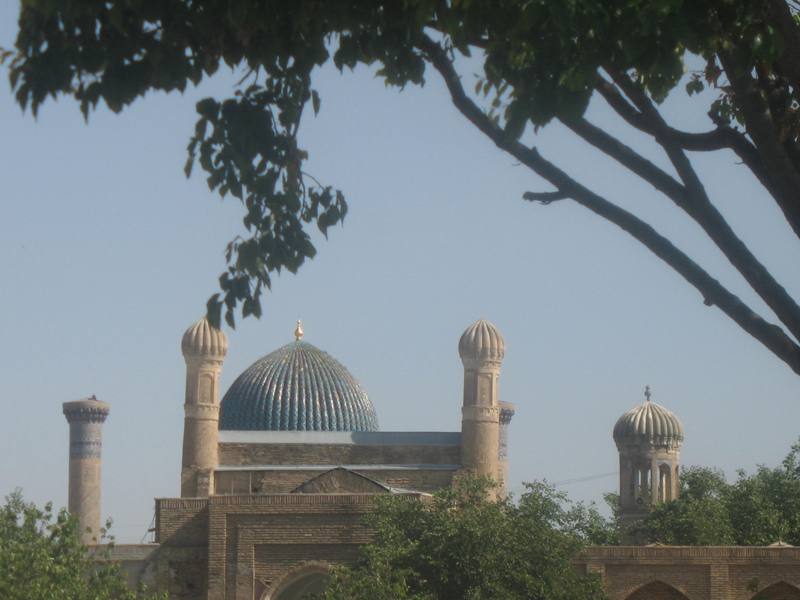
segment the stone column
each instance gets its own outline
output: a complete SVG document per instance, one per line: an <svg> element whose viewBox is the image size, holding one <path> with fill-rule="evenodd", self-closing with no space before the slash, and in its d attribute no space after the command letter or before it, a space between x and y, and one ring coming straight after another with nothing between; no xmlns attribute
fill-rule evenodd
<svg viewBox="0 0 800 600"><path fill-rule="evenodd" d="M497 481L499 473L500 421L501 408L499 398L498 384L501 364L504 354L504 341L498 330L489 322L480 320L468 328L461 337L459 344L459 352L464 368L464 380L462 414L462 465L464 469L476 475L490 478Z"/></svg>
<svg viewBox="0 0 800 600"><path fill-rule="evenodd" d="M98 400L93 396L87 399L63 403L63 412L70 427L68 511L78 519L81 542L85 544L97 544L100 540L102 426L108 416L110 408L108 404Z"/></svg>
<svg viewBox="0 0 800 600"><path fill-rule="evenodd" d="M181 497L206 497L212 494L214 485L213 476L218 463L218 425L220 405L219 382L223 362L227 349L227 341L223 332L210 326L205 318L192 325L183 336L182 349L186 364L185 412L182 456Z"/></svg>
<svg viewBox="0 0 800 600"><path fill-rule="evenodd" d="M660 503L659 492L660 469L656 451L650 456L650 463L649 467L650 471L650 504L653 505Z"/></svg>

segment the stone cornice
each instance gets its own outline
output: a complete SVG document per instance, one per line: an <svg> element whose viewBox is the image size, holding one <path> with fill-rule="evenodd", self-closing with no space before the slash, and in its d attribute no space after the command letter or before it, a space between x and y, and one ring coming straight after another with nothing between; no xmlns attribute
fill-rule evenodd
<svg viewBox="0 0 800 600"><path fill-rule="evenodd" d="M479 373L484 373L499 374L502 364L501 360L478 358L462 358L462 363L466 371L471 371Z"/></svg>
<svg viewBox="0 0 800 600"><path fill-rule="evenodd" d="M497 423L499 422L501 409L497 406L481 406L471 405L462 407L462 414L463 420L472 421Z"/></svg>
<svg viewBox="0 0 800 600"><path fill-rule="evenodd" d="M190 418L204 420L218 420L220 407L220 404L201 404L185 403L184 405L185 413L185 417Z"/></svg>
<svg viewBox="0 0 800 600"><path fill-rule="evenodd" d="M62 407L64 415L69 423L78 422L82 422L103 423L109 415L110 410L110 406L106 403L92 399L75 401L63 403Z"/></svg>

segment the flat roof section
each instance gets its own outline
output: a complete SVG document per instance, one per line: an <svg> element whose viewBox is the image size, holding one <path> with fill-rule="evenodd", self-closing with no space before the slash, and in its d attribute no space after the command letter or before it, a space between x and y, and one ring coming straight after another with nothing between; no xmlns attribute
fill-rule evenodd
<svg viewBox="0 0 800 600"><path fill-rule="evenodd" d="M459 446L461 442L461 432L393 432L389 431L363 432L301 431L247 431L219 430L219 443L242 444L317 444L383 446Z"/></svg>
<svg viewBox="0 0 800 600"><path fill-rule="evenodd" d="M341 468L353 471L367 471L410 470L414 471L425 470L458 470L462 465L448 464L309 464L275 465L259 464L261 465L220 465L214 470L220 472L237 471L329 471L337 468Z"/></svg>

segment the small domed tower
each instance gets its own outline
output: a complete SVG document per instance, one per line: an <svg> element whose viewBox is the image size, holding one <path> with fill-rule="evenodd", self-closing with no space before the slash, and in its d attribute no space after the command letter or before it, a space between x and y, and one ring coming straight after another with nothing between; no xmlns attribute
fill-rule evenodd
<svg viewBox="0 0 800 600"><path fill-rule="evenodd" d="M504 494L505 465L501 463L501 411L505 409L508 422L513 414L513 405L500 406L498 385L501 363L504 357L505 345L503 337L494 325L485 320L478 320L465 330L460 339L458 349L464 368L464 380L462 414L462 464L465 469L477 475L489 477L498 482L500 495Z"/></svg>
<svg viewBox="0 0 800 600"><path fill-rule="evenodd" d="M227 339L222 331L211 326L206 318L202 318L191 326L183 335L181 347L186 364L185 414L182 452L181 497L206 497L213 491L213 473L218 464L218 425L220 405L219 382L223 363L227 350Z"/></svg>
<svg viewBox="0 0 800 600"><path fill-rule="evenodd" d="M651 400L650 389L648 385L645 389L645 401L622 415L614 426L613 437L619 452L620 486L620 515L623 520L631 521L644 516L652 505L677 499L679 491L679 463L680 449L684 438L683 427L679 420L673 413Z"/></svg>

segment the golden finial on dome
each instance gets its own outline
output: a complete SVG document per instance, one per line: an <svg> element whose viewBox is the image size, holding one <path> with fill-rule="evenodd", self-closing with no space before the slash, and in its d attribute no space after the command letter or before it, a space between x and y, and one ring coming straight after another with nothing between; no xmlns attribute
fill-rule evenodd
<svg viewBox="0 0 800 600"><path fill-rule="evenodd" d="M294 331L294 334L296 341L300 341L303 337L304 333L301 320L297 320L296 325L296 327Z"/></svg>

